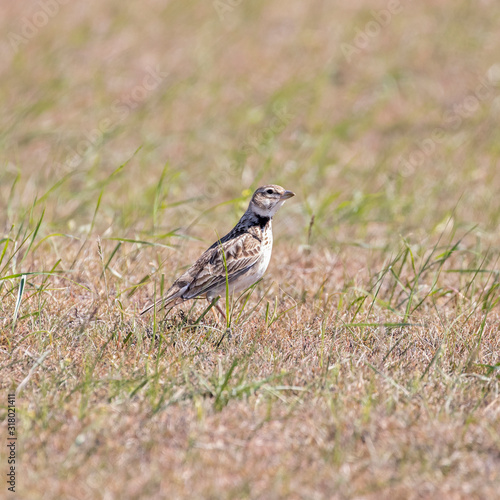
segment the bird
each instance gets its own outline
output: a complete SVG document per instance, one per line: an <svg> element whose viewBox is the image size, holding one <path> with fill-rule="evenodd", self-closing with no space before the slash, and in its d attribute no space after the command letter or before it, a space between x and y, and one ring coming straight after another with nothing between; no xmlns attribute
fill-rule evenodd
<svg viewBox="0 0 500 500"><path fill-rule="evenodd" d="M141 311L141 316L162 303L164 307L177 305L185 301L201 297L214 304L225 319L225 314L217 303L218 298L226 294L226 268L227 272L228 291L230 295L240 292L248 288L262 278L269 265L273 246L272 219L287 199L294 197L295 193L278 185L269 184L259 187L253 194L246 211L232 230L209 247L181 276L176 279L164 296Z"/></svg>

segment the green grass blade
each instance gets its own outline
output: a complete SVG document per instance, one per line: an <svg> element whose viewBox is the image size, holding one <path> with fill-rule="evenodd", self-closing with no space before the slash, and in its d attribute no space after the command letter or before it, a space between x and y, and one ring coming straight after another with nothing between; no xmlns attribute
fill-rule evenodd
<svg viewBox="0 0 500 500"><path fill-rule="evenodd" d="M19 286L17 298L13 317L13 327L14 327L17 320L18 315L20 307L26 282L26 275L22 275L21 278Z"/></svg>

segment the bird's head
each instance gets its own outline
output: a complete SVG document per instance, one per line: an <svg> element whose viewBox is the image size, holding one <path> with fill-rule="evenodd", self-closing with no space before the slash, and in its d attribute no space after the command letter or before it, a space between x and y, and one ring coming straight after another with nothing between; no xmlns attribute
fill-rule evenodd
<svg viewBox="0 0 500 500"><path fill-rule="evenodd" d="M258 188L254 193L250 202L249 209L260 217L273 217L274 215L287 199L288 199L296 195L292 191L286 190L282 187L277 185L266 185Z"/></svg>

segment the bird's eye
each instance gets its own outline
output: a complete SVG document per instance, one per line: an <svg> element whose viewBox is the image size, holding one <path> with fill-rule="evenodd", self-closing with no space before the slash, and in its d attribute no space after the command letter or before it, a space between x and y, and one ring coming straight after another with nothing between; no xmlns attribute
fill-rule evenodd
<svg viewBox="0 0 500 500"><path fill-rule="evenodd" d="M274 191L271 189L267 189L266 192L268 194L273 194Z"/></svg>

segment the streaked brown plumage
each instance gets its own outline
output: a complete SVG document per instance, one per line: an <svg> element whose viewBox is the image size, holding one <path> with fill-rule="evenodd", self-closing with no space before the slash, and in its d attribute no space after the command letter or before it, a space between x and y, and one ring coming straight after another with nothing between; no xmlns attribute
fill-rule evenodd
<svg viewBox="0 0 500 500"><path fill-rule="evenodd" d="M272 218L284 202L295 194L277 185L266 185L257 189L253 195L247 210L233 229L221 239L208 248L194 264L182 275L175 281L165 296L143 310L141 315L161 303L165 306L177 304L198 297L204 297L211 301L220 296L225 295L226 287L226 272L222 251L226 260L229 288L229 294L237 293L249 287L262 277L269 264L272 248Z"/></svg>

